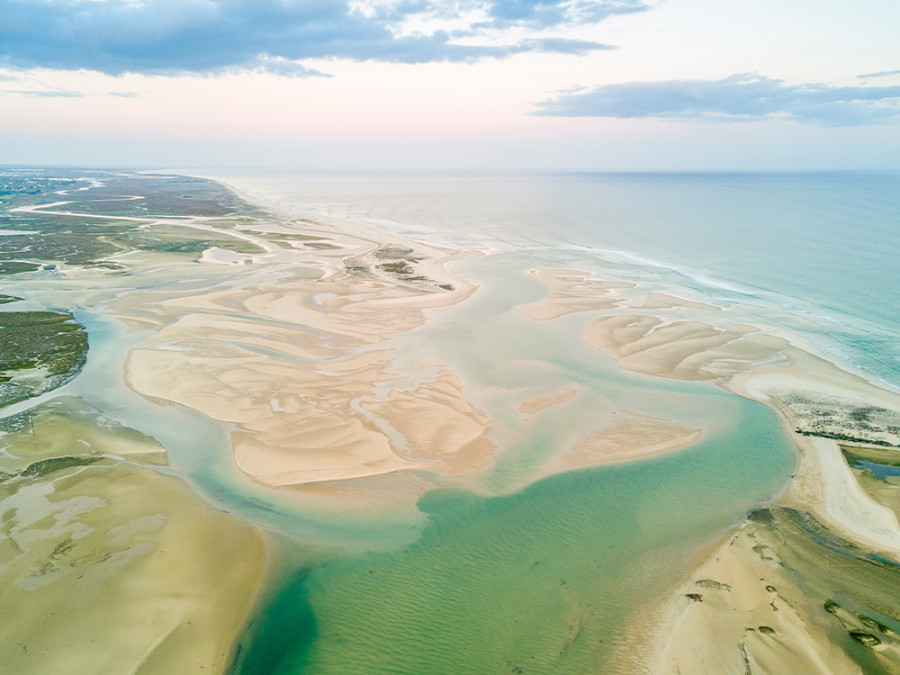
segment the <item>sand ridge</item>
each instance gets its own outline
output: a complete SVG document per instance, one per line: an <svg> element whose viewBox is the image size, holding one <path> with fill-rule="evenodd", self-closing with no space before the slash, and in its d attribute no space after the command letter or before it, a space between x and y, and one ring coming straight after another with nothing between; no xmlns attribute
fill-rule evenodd
<svg viewBox="0 0 900 675"><path fill-rule="evenodd" d="M674 450L692 445L702 437L702 429L691 429L674 424L667 420L621 411L615 421L577 440L569 449L558 456L559 460L572 467L582 467L636 459Z"/></svg>
<svg viewBox="0 0 900 675"><path fill-rule="evenodd" d="M526 418L530 418L539 413L566 402L573 399L578 393L577 388L571 387L567 387L558 392L532 398L522 402L518 408L519 412L526 416Z"/></svg>
<svg viewBox="0 0 900 675"><path fill-rule="evenodd" d="M652 291L647 294L645 302L637 308L647 310L662 310L683 308L708 311L721 311L721 307L697 301L689 300L670 293L658 291Z"/></svg>

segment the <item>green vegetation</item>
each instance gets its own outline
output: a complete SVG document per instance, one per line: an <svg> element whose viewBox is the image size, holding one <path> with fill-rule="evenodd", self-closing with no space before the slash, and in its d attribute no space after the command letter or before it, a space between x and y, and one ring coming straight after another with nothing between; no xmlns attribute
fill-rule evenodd
<svg viewBox="0 0 900 675"><path fill-rule="evenodd" d="M846 460L853 465L853 462L865 461L888 466L900 466L900 450L892 449L863 448L856 446L846 446L842 445L841 450Z"/></svg>
<svg viewBox="0 0 900 675"><path fill-rule="evenodd" d="M17 273L34 271L40 268L40 264L28 262L16 261L6 261L0 260L0 275L7 274L17 274Z"/></svg>
<svg viewBox="0 0 900 675"><path fill-rule="evenodd" d="M248 253L262 252L248 242L228 236L173 226L155 225L147 229L147 221L124 220L128 218L182 218L195 216L222 217L232 215L238 210L249 215L254 211L221 185L205 180L174 176L143 176L94 172L91 177L103 182L91 186L90 190L55 194L61 187L70 188L80 184L73 175L52 176L39 172L10 170L0 174L0 189L5 186L7 199L0 200L0 274L13 274L37 270L48 264L64 264L107 268L115 264L105 260L116 253L139 250L196 256L212 246ZM12 210L19 207L65 200L58 209L81 215L63 215ZM233 226L236 220L221 222ZM105 218L89 218L92 214Z"/></svg>
<svg viewBox="0 0 900 675"><path fill-rule="evenodd" d="M825 438L850 443L858 443L875 445L887 447L894 447L891 443L878 439L859 437L843 433L822 431L809 431L798 428L796 432L805 436Z"/></svg>
<svg viewBox="0 0 900 675"><path fill-rule="evenodd" d="M71 314L59 312L2 312L0 316L0 405L4 405L43 393L57 387L71 379L79 372L85 361L88 348L87 333Z"/></svg>
<svg viewBox="0 0 900 675"><path fill-rule="evenodd" d="M24 478L42 477L54 472L67 468L74 467L87 466L96 462L101 458L95 457L62 456L64 457L55 457L35 462L26 467L19 475Z"/></svg>
<svg viewBox="0 0 900 675"><path fill-rule="evenodd" d="M420 275L414 275L414 269L404 260L399 260L394 262L377 264L376 268L390 274L398 279L406 281L428 281L427 277Z"/></svg>
<svg viewBox="0 0 900 675"><path fill-rule="evenodd" d="M64 373L81 366L87 349L87 336L80 324L69 313L36 311L32 312L0 312L0 328L4 329L0 335L0 369L7 371L43 367L55 374Z"/></svg>
<svg viewBox="0 0 900 675"><path fill-rule="evenodd" d="M53 457L31 463L24 469L20 471L0 471L0 483L18 477L31 479L44 477L67 468L88 466L100 461L103 457L95 456L63 456L61 457Z"/></svg>
<svg viewBox="0 0 900 675"><path fill-rule="evenodd" d="M132 228L128 225L114 224L93 224L66 217L36 214L15 214L20 217L12 219L13 229L35 231L39 234L3 235L0 239L0 261L11 262L26 260L31 269L39 268L39 263L60 262L75 265L87 265L126 249L125 245L117 243L115 235L121 234ZM6 227L6 223L0 222L0 228Z"/></svg>
<svg viewBox="0 0 900 675"><path fill-rule="evenodd" d="M206 216L210 217L227 216L239 210L247 214L251 209L226 188L220 184L203 179L178 176L103 174L98 176L104 186L93 187L82 196L71 194L58 199L76 198L80 200L66 205L66 210L95 214L136 217L159 216Z"/></svg>
<svg viewBox="0 0 900 675"><path fill-rule="evenodd" d="M823 394L816 394L808 392L794 392L781 397L797 416L797 432L809 436L816 436L844 442L871 444L882 446L900 446L900 412L874 405L860 405L855 402Z"/></svg>
<svg viewBox="0 0 900 675"><path fill-rule="evenodd" d="M421 256L417 256L412 249L400 246L387 244L380 247L374 252L374 256L378 259L393 259L406 260L412 262L417 262L423 259Z"/></svg>
<svg viewBox="0 0 900 675"><path fill-rule="evenodd" d="M21 300L22 298L16 296L4 295L0 295L0 304L5 304Z"/></svg>
<svg viewBox="0 0 900 675"><path fill-rule="evenodd" d="M8 170L0 172L0 205L24 197L43 194L57 190L78 187L79 181L72 176L52 176L47 174L46 170L39 169L29 170Z"/></svg>
<svg viewBox="0 0 900 675"><path fill-rule="evenodd" d="M412 268L406 261L398 261L394 262L380 264L376 267L392 274L405 276L414 273Z"/></svg>

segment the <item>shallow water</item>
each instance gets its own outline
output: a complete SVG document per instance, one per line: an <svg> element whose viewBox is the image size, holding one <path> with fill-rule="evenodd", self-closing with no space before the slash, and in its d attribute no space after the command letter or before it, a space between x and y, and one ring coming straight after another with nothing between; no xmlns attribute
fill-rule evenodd
<svg viewBox="0 0 900 675"><path fill-rule="evenodd" d="M769 497L793 465L792 452L768 410L753 402L737 401L734 428L689 449L638 462L572 472L548 478L512 495L491 498L453 490L430 492L418 504L430 519L419 540L403 550L343 556L294 574L261 616L243 652L238 673L445 672L508 672L518 666L525 672L593 672L602 668L627 635L627 621L644 603L661 595L687 571L685 556L711 534L739 519L749 509Z"/></svg>

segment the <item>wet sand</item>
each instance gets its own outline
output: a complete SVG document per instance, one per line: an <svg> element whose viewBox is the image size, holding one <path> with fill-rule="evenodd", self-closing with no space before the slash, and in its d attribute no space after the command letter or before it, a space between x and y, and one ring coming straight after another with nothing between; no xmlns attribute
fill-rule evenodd
<svg viewBox="0 0 900 675"><path fill-rule="evenodd" d="M616 308L625 302L617 293L617 290L635 287L632 283L599 279L584 271L565 268L558 269L535 269L530 271L530 276L548 288L549 293L539 301L525 305L519 305L517 309L535 319L546 321L577 312Z"/></svg>
<svg viewBox="0 0 900 675"><path fill-rule="evenodd" d="M567 388L559 392L542 396L535 397L522 402L518 407L519 412L529 418L539 413L566 402L574 398L578 393L577 389L573 388Z"/></svg>
<svg viewBox="0 0 900 675"><path fill-rule="evenodd" d="M5 671L26 673L169 672L225 672L231 664L234 646L257 596L267 561L262 535L254 526L213 508L179 478L159 472L158 465L165 462L165 451L155 440L104 419L74 398L54 400L33 410L21 427L4 435L0 508L4 514L0 537L0 606L15 609L15 619L0 624L0 657Z"/></svg>

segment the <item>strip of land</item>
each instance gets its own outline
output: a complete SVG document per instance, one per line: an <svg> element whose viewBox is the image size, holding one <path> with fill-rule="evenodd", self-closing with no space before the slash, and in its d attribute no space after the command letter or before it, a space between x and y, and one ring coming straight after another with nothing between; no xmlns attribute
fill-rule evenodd
<svg viewBox="0 0 900 675"><path fill-rule="evenodd" d="M634 283L606 280L593 277L590 273L579 270L564 268L556 269L535 269L530 272L530 276L548 288L549 293L537 302L518 306L518 310L538 320L546 321L577 312L616 308L625 302L616 292L616 290L635 287Z"/></svg>

